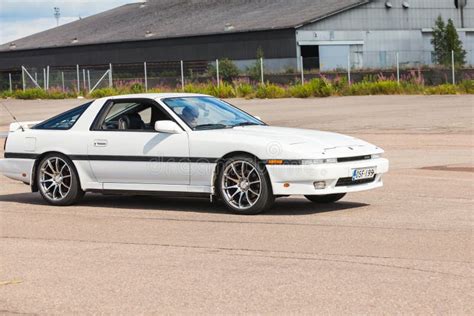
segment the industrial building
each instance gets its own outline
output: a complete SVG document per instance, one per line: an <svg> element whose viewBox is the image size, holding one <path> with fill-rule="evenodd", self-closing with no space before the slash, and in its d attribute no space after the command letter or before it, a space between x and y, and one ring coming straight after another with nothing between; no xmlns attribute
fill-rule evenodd
<svg viewBox="0 0 474 316"><path fill-rule="evenodd" d="M396 57L401 64L428 65L433 63L431 39L434 22L438 15L454 21L466 51L468 64L474 65L474 1L456 0L278 0L153 0L145 2L129 4L15 41L0 46L0 71L17 70L22 66L31 67L114 64L171 61L207 61L223 58L234 59L241 68L255 60L259 47L264 52L266 68L277 70L292 68L300 68L302 59L305 68L328 70L347 67L362 68L394 66Z"/></svg>

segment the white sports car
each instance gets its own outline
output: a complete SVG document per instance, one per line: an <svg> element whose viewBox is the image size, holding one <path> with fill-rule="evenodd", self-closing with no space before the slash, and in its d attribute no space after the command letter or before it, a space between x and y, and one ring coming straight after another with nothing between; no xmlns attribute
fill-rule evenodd
<svg viewBox="0 0 474 316"><path fill-rule="evenodd" d="M33 192L39 192L46 201L54 205L70 205L79 201L87 191L109 194L146 194L177 192L189 194L202 194L221 199L231 211L241 214L256 214L268 209L278 196L301 195L316 203L326 203L338 201L347 193L383 187L382 175L388 171L388 160L382 157L383 150L364 141L348 136L328 132L268 126L258 118L248 114L221 100L210 96L193 94L144 94L104 98L92 101L42 122L12 122L5 144L5 159L0 160L0 170L5 176L29 184Z"/></svg>

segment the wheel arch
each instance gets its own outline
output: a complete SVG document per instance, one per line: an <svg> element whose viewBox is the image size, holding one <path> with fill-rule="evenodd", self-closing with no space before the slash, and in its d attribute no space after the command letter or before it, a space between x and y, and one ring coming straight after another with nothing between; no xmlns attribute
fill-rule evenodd
<svg viewBox="0 0 474 316"><path fill-rule="evenodd" d="M218 178L221 171L227 159L238 156L246 156L256 160L256 162L260 162L261 160L258 156L249 152L243 151L234 151L226 154L220 158L218 160L214 169L212 177L212 182L211 182L213 194L214 196L218 196L218 192L216 192ZM270 185L271 188L272 186L271 181L269 181ZM267 171L267 175L268 177L268 173Z"/></svg>
<svg viewBox="0 0 474 316"><path fill-rule="evenodd" d="M39 164L47 155L54 154L58 154L67 157L72 163L72 165L78 175L79 187L81 187L81 180L76 166L74 162L68 155L58 151L48 151L41 154L37 157L36 158L33 167L31 175L31 181L30 185L32 193L33 192L38 192L37 179L37 169Z"/></svg>

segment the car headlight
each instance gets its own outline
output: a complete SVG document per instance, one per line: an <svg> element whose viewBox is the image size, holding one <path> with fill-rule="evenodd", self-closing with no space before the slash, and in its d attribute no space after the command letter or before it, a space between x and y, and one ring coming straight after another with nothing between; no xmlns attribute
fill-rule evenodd
<svg viewBox="0 0 474 316"><path fill-rule="evenodd" d="M372 154L371 157L373 159L377 159L382 158L382 154Z"/></svg>
<svg viewBox="0 0 474 316"><path fill-rule="evenodd" d="M333 163L337 163L337 158L330 158L326 159L311 159L303 160L302 163L304 165L311 165L324 164Z"/></svg>

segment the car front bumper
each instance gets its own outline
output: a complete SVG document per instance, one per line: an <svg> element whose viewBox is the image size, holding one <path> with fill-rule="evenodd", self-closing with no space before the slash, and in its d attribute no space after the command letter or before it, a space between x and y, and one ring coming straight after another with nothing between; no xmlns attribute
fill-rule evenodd
<svg viewBox="0 0 474 316"><path fill-rule="evenodd" d="M310 165L267 165L267 169L269 174L272 185L274 195L322 195L363 191L378 188L383 186L382 175L388 172L389 168L389 163L387 159L382 158L341 163ZM352 178L353 169L368 168L374 167L376 171L376 175L372 181L368 180L363 183L359 183L341 184L340 179ZM324 189L316 189L314 183L323 181L325 184Z"/></svg>

